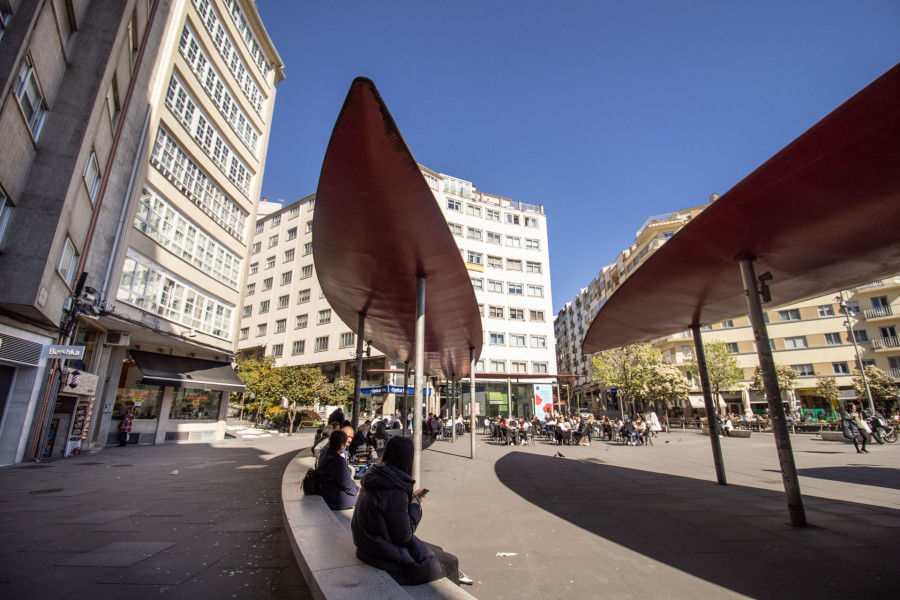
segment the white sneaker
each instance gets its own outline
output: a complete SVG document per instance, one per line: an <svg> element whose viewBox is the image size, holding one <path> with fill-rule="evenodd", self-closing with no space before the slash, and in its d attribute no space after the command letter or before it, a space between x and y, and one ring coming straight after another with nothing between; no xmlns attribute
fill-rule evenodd
<svg viewBox="0 0 900 600"><path fill-rule="evenodd" d="M475 581L466 575L461 571L459 571L458 574L459 576L459 580L460 584L467 585L473 585Z"/></svg>

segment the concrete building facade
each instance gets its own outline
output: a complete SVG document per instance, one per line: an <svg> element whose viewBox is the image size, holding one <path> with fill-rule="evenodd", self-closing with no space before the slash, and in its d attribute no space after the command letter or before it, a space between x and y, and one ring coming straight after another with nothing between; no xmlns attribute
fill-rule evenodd
<svg viewBox="0 0 900 600"><path fill-rule="evenodd" d="M793 390L784 391L784 401L796 412L803 411L821 418L833 417L838 407L829 405L816 394L817 377L833 377L840 389L842 401L857 398L852 379L858 374L857 348L862 365L875 365L900 382L900 344L897 335L900 320L900 277L894 276L837 293L832 293L782 307L764 307L776 362L790 367L798 373ZM591 355L584 356L580 351L584 335L594 316L606 299L643 260L703 209L705 205L650 218L639 230L634 244L617 257L616 263L604 268L597 277L557 314L554 324L557 341L558 369L578 374L576 390L582 401L598 410L617 410L614 400L590 375ZM719 401L722 408L740 414L748 410L762 412L765 408L765 399L749 389L758 361L753 334L746 316L701 328L704 342L723 342L736 357L743 371L743 381L739 388L722 393ZM691 332L681 332L651 342L663 355L665 361L684 370L694 354ZM692 380L693 387L685 413L702 408L703 402L698 382ZM886 413L896 414L898 406L895 401L878 407ZM850 314L848 318L841 308L844 301Z"/></svg>
<svg viewBox="0 0 900 600"><path fill-rule="evenodd" d="M196 370L230 362L237 325L234 309L240 298L246 251L258 199L276 85L283 77L281 63L252 2L237 0L23 0L4 2L0 65L3 95L0 135L7 142L0 168L4 230L0 276L13 283L0 291L0 333L24 340L36 358L12 357L0 389L8 386L0 431L0 463L64 455L101 447L118 438L118 420L130 408L136 417L129 443L155 443L222 437L226 392L174 379L162 382L158 354L194 359ZM80 358L58 362L46 357L48 345L67 343L83 348ZM157 380L136 368L132 351L149 355Z"/></svg>
<svg viewBox="0 0 900 600"><path fill-rule="evenodd" d="M420 167L446 217L469 271L483 317L484 347L476 368L480 382L476 390L477 414L530 414L535 385L549 385L554 382L555 368L551 314L552 307L546 217L541 206L524 204L478 191L472 183ZM317 282L312 254L312 223L315 207L314 195L260 218L256 224L241 316L238 347L242 355L271 355L279 365L319 364L329 377L352 374L356 342L355 334L333 314ZM402 374L370 372L374 369L404 370L374 349L364 362L363 387L404 384ZM370 407L379 412L393 413L398 405L393 393L370 396ZM447 393L447 383L439 384L438 392ZM464 401L468 404L468 388L464 386Z"/></svg>

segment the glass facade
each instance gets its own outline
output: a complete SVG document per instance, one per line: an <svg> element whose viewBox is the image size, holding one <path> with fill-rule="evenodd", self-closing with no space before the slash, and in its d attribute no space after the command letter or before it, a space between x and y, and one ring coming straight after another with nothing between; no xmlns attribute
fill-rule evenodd
<svg viewBox="0 0 900 600"><path fill-rule="evenodd" d="M222 391L190 388L176 388L169 415L169 420L217 420L222 396Z"/></svg>

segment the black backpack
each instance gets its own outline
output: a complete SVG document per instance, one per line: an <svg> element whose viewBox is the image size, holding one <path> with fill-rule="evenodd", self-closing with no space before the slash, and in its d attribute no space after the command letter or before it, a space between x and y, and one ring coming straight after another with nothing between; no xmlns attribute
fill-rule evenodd
<svg viewBox="0 0 900 600"><path fill-rule="evenodd" d="M302 488L305 495L318 495L318 480L316 470L313 468L309 468L302 482Z"/></svg>

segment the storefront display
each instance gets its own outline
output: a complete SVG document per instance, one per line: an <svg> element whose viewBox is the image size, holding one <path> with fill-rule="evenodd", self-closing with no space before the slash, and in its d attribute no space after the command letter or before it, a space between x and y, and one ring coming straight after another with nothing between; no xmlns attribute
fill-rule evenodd
<svg viewBox="0 0 900 600"><path fill-rule="evenodd" d="M175 390L169 416L170 420L182 419L201 420L216 420L218 417L222 394L220 390L213 390L186 388L179 388Z"/></svg>

